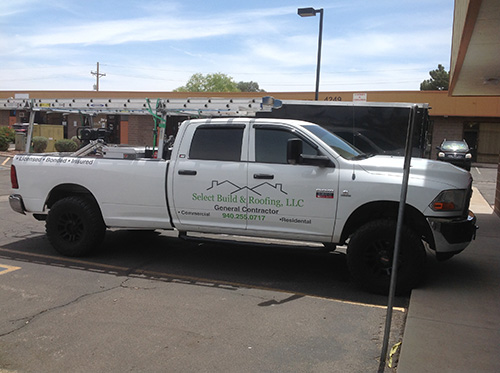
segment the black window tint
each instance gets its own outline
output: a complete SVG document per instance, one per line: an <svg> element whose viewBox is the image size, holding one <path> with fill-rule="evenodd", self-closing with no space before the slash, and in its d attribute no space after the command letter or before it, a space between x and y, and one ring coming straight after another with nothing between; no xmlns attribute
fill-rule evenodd
<svg viewBox="0 0 500 373"><path fill-rule="evenodd" d="M212 160L227 161L240 161L241 157L241 152L243 132L244 128L219 128L211 127L209 128L198 128L193 137L189 154L190 159Z"/></svg>
<svg viewBox="0 0 500 373"><path fill-rule="evenodd" d="M287 144L289 139L298 138L298 136L291 132L283 130L268 129L262 128L256 128L255 137L255 158L256 162L269 163L274 163L287 164ZM317 150L303 140L303 154L314 155L318 155Z"/></svg>

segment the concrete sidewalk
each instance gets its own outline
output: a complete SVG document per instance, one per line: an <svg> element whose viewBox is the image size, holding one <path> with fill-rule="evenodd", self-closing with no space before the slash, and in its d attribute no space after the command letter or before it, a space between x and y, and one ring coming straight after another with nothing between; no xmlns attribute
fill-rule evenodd
<svg viewBox="0 0 500 373"><path fill-rule="evenodd" d="M399 373L418 372L500 372L500 219L476 189L473 195L470 208L477 216L479 229L476 240L462 253L445 262L438 262L429 257L428 266L428 282L421 287L412 291L399 362L397 370Z"/></svg>

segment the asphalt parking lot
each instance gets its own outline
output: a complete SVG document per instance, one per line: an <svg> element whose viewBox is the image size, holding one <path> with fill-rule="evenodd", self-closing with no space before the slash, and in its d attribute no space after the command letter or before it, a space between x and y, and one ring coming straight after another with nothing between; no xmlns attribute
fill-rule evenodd
<svg viewBox="0 0 500 373"><path fill-rule="evenodd" d="M96 256L82 259L63 258L54 252L45 238L43 223L11 211L7 201L10 188L8 161L0 168L0 224L3 232L0 238L0 300L3 312L0 318L0 372L98 371L241 372L296 372L356 372L377 371L385 320L387 298L358 291L350 282L343 253L317 252L306 246L243 245L183 242L171 233L149 234L121 231L109 231L102 249ZM494 197L493 187L497 169L479 167L471 169L476 185L489 204ZM401 340L408 309L408 297L396 299L390 346Z"/></svg>
<svg viewBox="0 0 500 373"><path fill-rule="evenodd" d="M171 233L149 234L121 231L109 232L101 251L93 257L81 259L64 258L55 253L45 238L43 222L13 212L8 205L9 168L0 167L0 224L3 232L0 238L0 301L2 305L0 320L0 371L5 372L101 371L112 372L136 371L203 372L280 372L301 371L324 372L341 371L360 372L377 371L384 329L387 297L362 293L349 282L344 253L321 253L306 247L190 243L180 240ZM401 340L408 302L408 297L397 298L393 322L391 345Z"/></svg>

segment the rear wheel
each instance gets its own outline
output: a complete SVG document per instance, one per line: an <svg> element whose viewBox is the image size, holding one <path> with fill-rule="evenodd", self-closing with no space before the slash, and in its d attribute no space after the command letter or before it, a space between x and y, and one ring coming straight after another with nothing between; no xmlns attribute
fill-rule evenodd
<svg viewBox="0 0 500 373"><path fill-rule="evenodd" d="M357 284L368 291L381 294L387 294L389 290L395 242L396 224L394 220L383 219L370 222L358 229L350 239L347 251L347 262L352 277ZM424 247L420 237L412 230L406 226L403 226L400 249L398 260L398 267L396 289L396 294L405 294L420 283L424 276L426 255Z"/></svg>
<svg viewBox="0 0 500 373"><path fill-rule="evenodd" d="M49 240L53 247L61 254L67 256L83 256L89 254L98 248L104 238L106 228L99 209L95 202L89 198L81 197L66 197L56 202L50 209L46 222L46 233Z"/></svg>

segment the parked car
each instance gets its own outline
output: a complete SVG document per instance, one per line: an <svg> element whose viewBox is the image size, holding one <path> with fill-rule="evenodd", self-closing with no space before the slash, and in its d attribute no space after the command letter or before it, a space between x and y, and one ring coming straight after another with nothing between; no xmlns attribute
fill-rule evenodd
<svg viewBox="0 0 500 373"><path fill-rule="evenodd" d="M184 121L180 126L168 160L125 158L125 152L103 152L103 156L32 155L16 155L11 166L12 194L9 199L12 210L24 214L31 211L36 219L45 220L48 240L62 255L77 256L89 254L102 243L107 227L141 230L177 229L181 238L194 239L191 232L305 241L325 243L329 251L348 242L345 261L353 279L363 288L378 293L387 293L389 287L404 159L396 156L369 156L318 125L295 120L262 118L211 118ZM472 176L447 163L415 158L412 162L405 220L401 230L401 251L398 262L397 293L406 293L420 282L425 270L426 252L423 241L441 259L449 258L465 249L476 235L476 217L468 210L472 189ZM135 148L128 147L129 154L137 154Z"/></svg>
<svg viewBox="0 0 500 373"><path fill-rule="evenodd" d="M471 162L472 158L471 149L465 140L446 140L445 138L441 145L437 147L438 152L437 159L443 161L451 163L455 165L463 168L470 171L471 167Z"/></svg>
<svg viewBox="0 0 500 373"><path fill-rule="evenodd" d="M12 125L12 128L17 132L27 133L29 126L29 124L27 123L17 123Z"/></svg>

